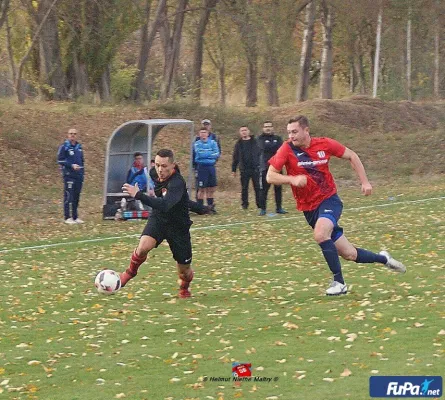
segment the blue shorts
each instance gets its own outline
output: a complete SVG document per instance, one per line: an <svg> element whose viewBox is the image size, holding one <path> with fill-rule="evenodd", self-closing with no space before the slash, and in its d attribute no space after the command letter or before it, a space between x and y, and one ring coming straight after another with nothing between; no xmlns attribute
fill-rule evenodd
<svg viewBox="0 0 445 400"><path fill-rule="evenodd" d="M304 211L304 215L309 225L314 228L317 221L320 217L327 218L333 222L334 228L332 233L331 238L334 242L340 238L343 234L343 229L337 224L342 214L343 204L341 200L337 194L335 194L329 198L325 200L315 209L311 211Z"/></svg>
<svg viewBox="0 0 445 400"><path fill-rule="evenodd" d="M197 171L197 184L198 188L204 188L213 187L217 186L216 171L216 167L213 165L206 165L198 164Z"/></svg>

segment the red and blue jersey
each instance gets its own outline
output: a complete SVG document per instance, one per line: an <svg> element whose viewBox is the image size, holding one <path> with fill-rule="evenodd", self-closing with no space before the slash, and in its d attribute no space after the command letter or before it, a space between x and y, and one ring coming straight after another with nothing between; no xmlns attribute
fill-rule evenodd
<svg viewBox="0 0 445 400"><path fill-rule="evenodd" d="M309 147L303 148L294 146L290 140L286 141L279 149L275 155L269 160L269 164L279 171L286 167L287 174L292 176L299 175L306 175L308 184L304 187L299 187L291 186L294 197L297 203L297 209L301 211L310 211L316 209L321 202L335 194L337 191L334 179L329 169L328 163L331 156L341 158L345 151L346 147L332 138L312 138Z"/></svg>

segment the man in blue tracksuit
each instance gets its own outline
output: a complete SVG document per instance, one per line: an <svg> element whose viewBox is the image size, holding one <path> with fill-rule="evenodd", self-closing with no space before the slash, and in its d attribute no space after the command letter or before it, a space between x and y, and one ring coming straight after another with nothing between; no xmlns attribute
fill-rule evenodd
<svg viewBox="0 0 445 400"><path fill-rule="evenodd" d="M57 161L61 169L64 182L64 211L65 223L69 224L82 223L84 222L78 217L78 205L84 178L84 156L81 145L77 140L77 129L71 128L68 132L67 139L58 149Z"/></svg>
<svg viewBox="0 0 445 400"><path fill-rule="evenodd" d="M201 128L199 132L200 139L194 143L194 160L197 172L198 194L198 204L203 205L205 197L207 200L207 204L213 208L214 202L214 194L217 184L215 164L219 157L220 153L217 142L209 138L209 133L207 129Z"/></svg>

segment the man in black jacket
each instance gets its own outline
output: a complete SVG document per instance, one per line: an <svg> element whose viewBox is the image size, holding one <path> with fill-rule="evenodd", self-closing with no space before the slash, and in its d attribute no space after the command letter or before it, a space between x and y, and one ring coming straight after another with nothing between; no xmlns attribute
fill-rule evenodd
<svg viewBox="0 0 445 400"><path fill-rule="evenodd" d="M138 185L124 184L122 189L131 196L152 208L153 210L143 231L137 247L132 254L129 267L120 276L122 286L125 286L128 281L136 276L140 266L147 258L149 252L165 240L169 243L170 248L177 265L178 276L181 281L179 292L179 297L184 298L190 297L189 285L193 278L194 273L191 267L192 257L192 250L190 232L191 221L189 215L189 199L184 178L180 175L175 164L172 149L160 149L155 158L155 167L158 178L155 182L155 197L148 196L140 191Z"/></svg>
<svg viewBox="0 0 445 400"><path fill-rule="evenodd" d="M270 120L263 123L263 132L257 139L260 152L260 180L259 178L260 186L260 215L266 215L266 211L267 197L270 185L266 180L266 176L269 166L268 162L271 157L274 156L277 151L281 146L283 142L282 138L279 136L274 134L273 128L273 124ZM274 185L276 207L276 211L279 215L288 213L282 207L282 189L280 185Z"/></svg>
<svg viewBox="0 0 445 400"><path fill-rule="evenodd" d="M239 165L241 186L242 187L241 196L242 208L247 209L249 205L248 198L248 193L249 181L252 180L255 193L256 204L258 208L260 208L259 187L259 148L256 140L250 133L250 131L246 125L239 128L240 139L235 144L233 153L232 170L232 174L235 178L237 168Z"/></svg>

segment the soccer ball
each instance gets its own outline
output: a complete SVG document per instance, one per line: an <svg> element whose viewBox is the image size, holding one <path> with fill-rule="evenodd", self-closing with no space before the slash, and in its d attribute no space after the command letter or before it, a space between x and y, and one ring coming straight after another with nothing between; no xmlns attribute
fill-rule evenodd
<svg viewBox="0 0 445 400"><path fill-rule="evenodd" d="M121 287L121 282L119 274L112 270L108 269L99 272L95 279L95 285L99 293L109 295L116 293Z"/></svg>

